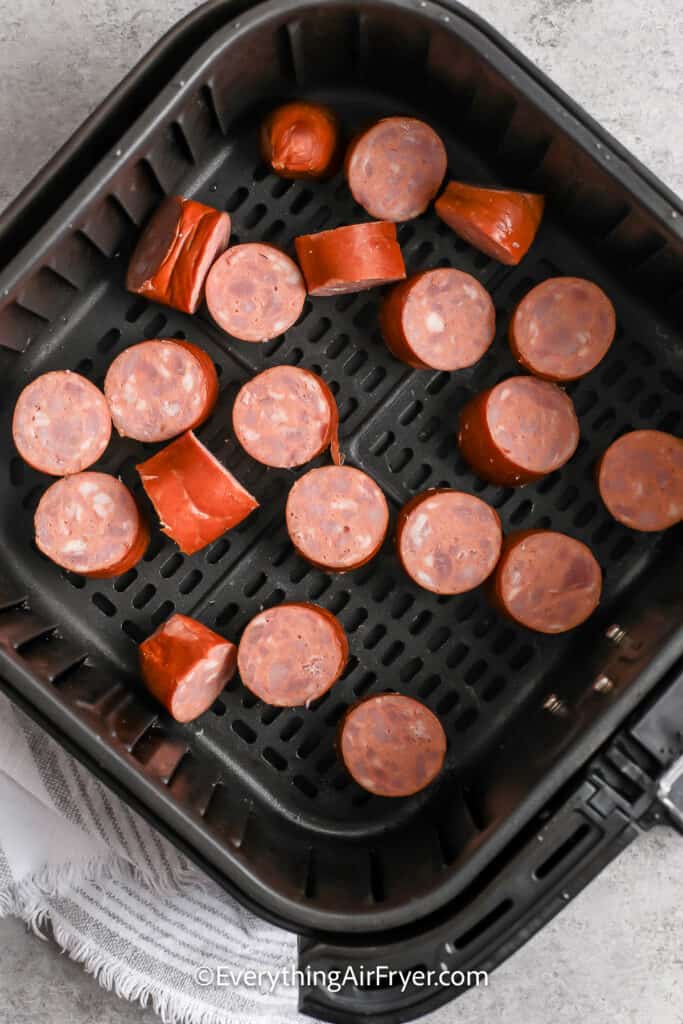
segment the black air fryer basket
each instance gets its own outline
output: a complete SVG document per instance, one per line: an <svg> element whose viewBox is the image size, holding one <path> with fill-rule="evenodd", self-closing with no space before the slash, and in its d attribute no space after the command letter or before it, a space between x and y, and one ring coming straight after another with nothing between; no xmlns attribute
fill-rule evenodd
<svg viewBox="0 0 683 1024"><path fill-rule="evenodd" d="M257 4L216 0L193 13L155 48L18 199L0 222L3 270L0 276L1 473L0 669L7 692L237 898L264 916L300 934L300 965L492 968L529 937L646 825L667 815L676 821L683 722L683 549L680 528L661 534L633 533L609 518L592 481L595 459L621 432L646 427L680 433L683 385L683 209L677 199L483 22L456 4L406 0L278 0ZM257 347L230 340L204 315L192 318L129 295L123 285L126 263L141 226L165 194L181 192L232 213L235 241L264 240L290 249L294 236L365 219L340 176L325 184L286 181L270 174L258 156L257 131L263 111L293 96L326 100L338 110L349 133L376 115L404 112L427 119L446 140L450 177L543 191L549 204L537 241L519 268L504 267L466 245L431 213L398 229L409 272L450 264L474 274L491 292L498 310L498 338L479 365L454 374L412 371L389 355L377 333L378 291L307 301L302 320L283 337ZM141 564L114 580L88 580L57 570L32 545L32 513L47 481L20 461L11 444L11 408L24 383L46 370L71 367L100 384L111 358L131 343L156 336L190 338L210 352L220 372L222 400L199 436L260 499L261 509L206 550L187 558L157 530ZM284 498L294 474L259 467L240 450L229 427L232 397L247 377L278 362L301 365L322 374L337 397L346 458L379 481L394 509L426 487L452 486L480 495L499 511L505 529L549 526L589 543L606 574L602 607L584 626L562 637L543 637L502 621L479 591L445 599L417 589L401 571L389 542L375 561L349 575L329 576L295 556L283 525ZM510 308L533 284L556 274L586 276L604 288L616 305L619 332L609 355L591 375L569 386L582 425L580 449L568 466L534 485L516 491L485 484L467 469L454 443L458 410L469 397L517 370L504 338ZM174 610L197 617L235 641L256 611L285 600L316 601L339 616L350 637L351 658L343 679L308 710L263 706L235 680L207 714L191 725L176 724L146 695L136 674L136 645ZM333 738L341 713L359 697L389 689L416 696L437 712L450 739L446 765L438 782L416 797L392 801L370 796L349 778L335 756ZM455 996L453 987L346 987L339 994L315 984L300 993L304 1010L332 1020L407 1020ZM117 438L98 466L141 491L134 466L150 447Z"/></svg>

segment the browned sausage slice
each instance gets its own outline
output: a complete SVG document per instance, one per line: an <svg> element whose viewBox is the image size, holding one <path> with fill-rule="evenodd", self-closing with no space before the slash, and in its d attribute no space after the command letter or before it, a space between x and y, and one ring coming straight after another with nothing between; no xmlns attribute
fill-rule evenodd
<svg viewBox="0 0 683 1024"><path fill-rule="evenodd" d="M458 442L461 453L480 477L503 486L519 486L531 482L560 468L573 456L579 442L579 425L571 398L555 384L531 377L521 376L507 379L470 400L461 410Z"/></svg>
<svg viewBox="0 0 683 1024"><path fill-rule="evenodd" d="M139 646L139 661L142 678L149 691L167 710L174 719L183 723L192 721L209 709L235 673L237 650L235 645L196 620L176 612L169 618L147 639Z"/></svg>
<svg viewBox="0 0 683 1024"><path fill-rule="evenodd" d="M482 500L470 494L448 489L433 489L416 496L402 508L397 521L396 542L399 559L405 571L419 586L438 594L459 594L477 587L493 572L500 554L502 539L500 520L495 510Z"/></svg>
<svg viewBox="0 0 683 1024"><path fill-rule="evenodd" d="M283 365L265 370L243 385L235 400L232 416L234 433L242 446L255 460L272 467L289 468L299 466L314 458L330 446L334 462L339 461L338 430L338 411L332 391L319 376L303 368Z"/></svg>
<svg viewBox="0 0 683 1024"><path fill-rule="evenodd" d="M541 221L544 209L544 197L538 194L518 192L499 188L487 188L451 181L435 204L436 213L450 228L477 249L506 265L517 265L526 254L534 240Z"/></svg>
<svg viewBox="0 0 683 1024"><path fill-rule="evenodd" d="M223 330L237 339L250 342L263 342L281 335L293 325L301 314L306 296L305 284L298 267L284 252L270 245L259 243L248 243L231 247L215 262L208 275L206 283L206 302L212 317Z"/></svg>
<svg viewBox="0 0 683 1024"><path fill-rule="evenodd" d="M255 616L245 629L238 648L238 668L243 683L249 690L266 703L283 707L306 706L329 690L341 675L348 657L348 643L344 629L336 617L322 607L306 603L286 603L264 611Z"/></svg>
<svg viewBox="0 0 683 1024"><path fill-rule="evenodd" d="M484 287L471 275L452 268L442 268L422 272L393 287L384 300L380 312L380 327L387 346L397 358L416 368L450 371L471 366L483 356L493 341L495 330L495 310L491 297Z"/></svg>
<svg viewBox="0 0 683 1024"><path fill-rule="evenodd" d="M509 331L510 346L515 357L526 369L538 376L552 381L567 381L576 379L590 372L604 357L612 344L616 328L616 319L614 307L604 291L591 281L573 277L556 277L545 281L533 288L518 304L511 319Z"/></svg>
<svg viewBox="0 0 683 1024"><path fill-rule="evenodd" d="M683 519L683 441L672 435L658 430L640 430L628 433L617 439L604 453L597 467L597 482L601 497L611 515L630 529L648 532L667 529Z"/></svg>
<svg viewBox="0 0 683 1024"><path fill-rule="evenodd" d="M316 296L327 296L361 291L403 279L407 275L394 224L384 221L345 226L311 235L298 236L295 240L295 248L306 282L309 294Z"/></svg>
<svg viewBox="0 0 683 1024"><path fill-rule="evenodd" d="M345 162L345 173L353 197L374 219L398 222L417 217L425 211L437 192L446 173L447 157L443 142L434 130L425 122L409 117L388 117L382 119L355 138L348 150Z"/></svg>
<svg viewBox="0 0 683 1024"><path fill-rule="evenodd" d="M372 559L382 546L389 525L389 509L383 493L379 487L366 473L349 466L331 466L311 470L298 480L290 490L286 507L286 523L291 540L300 555L319 567L332 571L344 572L360 567Z"/></svg>
<svg viewBox="0 0 683 1024"><path fill-rule="evenodd" d="M263 124L261 132L261 146L263 157L277 175L292 179L322 179L330 176L338 165L340 138L340 129L337 117L329 108L320 104L299 101L282 105L270 113Z"/></svg>
<svg viewBox="0 0 683 1024"><path fill-rule="evenodd" d="M149 542L149 532L132 495L120 480L107 474L95 472L84 472L58 480L45 491L37 507L34 520L36 545L49 558L64 569L86 576L101 578L119 575L127 571L141 559Z"/></svg>
<svg viewBox="0 0 683 1024"><path fill-rule="evenodd" d="M338 750L347 771L360 786L374 794L386 797L402 797L411 795L425 788L437 777L443 765L447 747L447 740L439 719L422 703L410 697L392 693L384 693L364 699L349 709L341 722L338 737Z"/></svg>
<svg viewBox="0 0 683 1024"><path fill-rule="evenodd" d="M67 371L53 371L41 375L23 389L15 406L12 427L14 442L21 457L35 469L50 475L67 475L80 472L96 462L107 448L111 433L111 419L105 398L97 387L81 375Z"/></svg>
<svg viewBox="0 0 683 1024"><path fill-rule="evenodd" d="M578 626L592 614L600 600L602 581L601 569L590 549L580 541L561 533L544 530L529 530L508 535L491 587L494 604L509 617L529 629L548 634L558 634Z"/></svg>

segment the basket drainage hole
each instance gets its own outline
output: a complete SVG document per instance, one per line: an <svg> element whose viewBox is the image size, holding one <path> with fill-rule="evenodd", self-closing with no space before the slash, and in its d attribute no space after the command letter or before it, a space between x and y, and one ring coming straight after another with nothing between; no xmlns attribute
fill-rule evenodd
<svg viewBox="0 0 683 1024"><path fill-rule="evenodd" d="M93 604L104 614L109 617L115 616L116 611L116 606L103 594L99 592L95 592L91 598Z"/></svg>
<svg viewBox="0 0 683 1024"><path fill-rule="evenodd" d="M317 787L308 779L302 775L295 775L292 780L294 786L306 796L312 799L316 797L318 793Z"/></svg>
<svg viewBox="0 0 683 1024"><path fill-rule="evenodd" d="M232 730L243 740L247 743L252 744L256 739L256 733L248 724L239 719L235 719L231 724Z"/></svg>

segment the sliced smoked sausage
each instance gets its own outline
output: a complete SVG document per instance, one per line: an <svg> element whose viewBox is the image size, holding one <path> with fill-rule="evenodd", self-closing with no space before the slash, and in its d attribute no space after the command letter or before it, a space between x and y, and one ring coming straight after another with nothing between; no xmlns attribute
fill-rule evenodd
<svg viewBox="0 0 683 1024"><path fill-rule="evenodd" d="M483 583L493 571L500 555L502 540L502 532L499 516L491 506L473 495L449 489L432 489L414 497L400 511L397 522L396 541L398 557L406 573L420 586L434 593L443 595L464 593Z"/></svg>
<svg viewBox="0 0 683 1024"><path fill-rule="evenodd" d="M506 265L517 265L526 254L534 240L541 221L544 209L544 196L496 188L485 188L451 181L435 204L436 213L454 232L480 251Z"/></svg>
<svg viewBox="0 0 683 1024"><path fill-rule="evenodd" d="M112 577L126 572L142 558L149 542L149 530L131 493L121 481L110 475L97 472L83 472L55 481L41 497L34 516L36 546L49 558L64 569L85 576L97 578Z"/></svg>
<svg viewBox="0 0 683 1024"><path fill-rule="evenodd" d="M114 425L121 436L147 442L157 442L170 439L187 430L196 428L207 419L215 407L219 389L216 369L209 355L197 346L183 340L159 339L141 342L127 349L114 359L105 378L104 389Z"/></svg>
<svg viewBox="0 0 683 1024"><path fill-rule="evenodd" d="M189 430L137 467L145 490L159 517L162 531L174 541L184 554L194 554L237 525L258 507L258 502Z"/></svg>
<svg viewBox="0 0 683 1024"><path fill-rule="evenodd" d="M374 219L398 222L405 221L422 215L436 194L445 176L447 164L446 150L440 137L428 124L415 118L394 116L383 118L357 136L350 145L345 160L345 174L353 197Z"/></svg>
<svg viewBox="0 0 683 1024"><path fill-rule="evenodd" d="M461 453L476 473L484 479L502 486L520 486L531 482L560 468L573 456L579 442L579 425L571 398L555 384L527 376L511 377L474 397L461 410L459 425L458 443Z"/></svg>
<svg viewBox="0 0 683 1024"><path fill-rule="evenodd" d="M345 226L311 235L298 236L295 240L296 253L305 278L309 294L316 296L326 296L360 291L404 279L406 274L403 258L397 239L395 224L384 221Z"/></svg>
<svg viewBox="0 0 683 1024"><path fill-rule="evenodd" d="M667 529L683 519L683 440L665 432L654 430L637 430L619 437L606 451L597 466L597 484L602 499L611 515L620 522L631 529L648 532Z"/></svg>
<svg viewBox="0 0 683 1024"><path fill-rule="evenodd" d="M237 652L236 646L195 619L175 612L152 635L139 645L139 662L142 678L148 690L167 710L174 719L183 723L192 721L209 709L235 673Z"/></svg>
<svg viewBox="0 0 683 1024"><path fill-rule="evenodd" d="M232 415L233 429L238 440L251 457L270 467L289 468L303 465L330 447L334 461L339 462L338 427L338 410L332 391L319 376L308 370L292 366L282 365L265 370L243 385L235 400Z"/></svg>
<svg viewBox="0 0 683 1024"><path fill-rule="evenodd" d="M366 473L349 466L330 466L310 470L295 483L291 489L286 503L286 525L293 544L300 555L318 567L331 571L343 572L358 568L372 559L382 546L389 525L389 509L383 493L379 487Z"/></svg>
<svg viewBox="0 0 683 1024"><path fill-rule="evenodd" d="M206 205L178 196L167 197L145 227L131 258L126 279L126 287L132 292L187 313L195 313L202 301L206 276L215 259L228 245L231 226L229 215Z"/></svg>
<svg viewBox="0 0 683 1024"><path fill-rule="evenodd" d="M208 275L206 283L206 302L212 317L223 330L237 339L249 342L263 342L281 335L293 325L301 314L306 296L306 288L299 269L292 259L276 247L262 243L247 243L231 247L215 262Z"/></svg>
<svg viewBox="0 0 683 1024"><path fill-rule="evenodd" d="M441 771L447 748L446 736L438 717L425 705L411 697L394 693L383 693L366 698L349 708L342 719L338 730L337 747L346 770L361 787L375 795L387 797L405 797L418 792L430 784Z"/></svg>
<svg viewBox="0 0 683 1024"><path fill-rule="evenodd" d="M484 287L471 275L453 268L441 268L421 272L394 286L383 301L380 313L380 326L383 337L391 352L399 359L415 368L451 371L471 366L483 356L493 341L495 330L495 310L491 297Z"/></svg>
<svg viewBox="0 0 683 1024"><path fill-rule="evenodd" d="M36 470L50 475L63 476L81 472L98 460L108 446L111 433L111 418L104 395L95 385L81 375L67 371L52 371L39 376L22 390L14 409L12 428L14 443L21 457Z"/></svg>
<svg viewBox="0 0 683 1024"><path fill-rule="evenodd" d="M277 175L290 179L322 179L330 176L338 166L340 142L340 126L336 115L326 106L315 103L296 101L278 107L269 114L263 123L261 131L261 148L263 157Z"/></svg>
<svg viewBox="0 0 683 1024"><path fill-rule="evenodd" d="M239 644L238 653L238 667L242 683L260 699L269 704L282 707L307 706L328 691L341 675L348 659L348 641L342 625L332 613L316 605L308 603L286 603L264 611L255 616L246 627Z"/></svg>
<svg viewBox="0 0 683 1024"><path fill-rule="evenodd" d="M600 287L588 280L574 277L556 277L547 280L534 287L518 304L510 321L509 332L510 345L515 358L528 370L539 377L558 382L574 380L590 372L604 357L612 344L616 328L615 310L610 300Z"/></svg>
<svg viewBox="0 0 683 1024"><path fill-rule="evenodd" d="M602 585L601 569L591 550L584 543L564 534L547 530L526 530L507 535L490 590L493 601L500 611L519 624L537 632L552 634L562 633L579 625L591 615L599 603Z"/></svg>

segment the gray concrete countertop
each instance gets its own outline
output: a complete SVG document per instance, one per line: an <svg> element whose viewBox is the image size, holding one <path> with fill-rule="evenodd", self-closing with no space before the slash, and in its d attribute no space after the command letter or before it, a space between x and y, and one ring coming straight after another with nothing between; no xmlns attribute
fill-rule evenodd
<svg viewBox="0 0 683 1024"><path fill-rule="evenodd" d="M622 1024L683 1024L683 901L680 897L683 872L683 841L662 829L642 837L561 914L492 976L489 988L476 990L426 1019L436 1024L457 1021L467 1024L495 1019L533 1024L618 1021ZM679 194L683 192L683 6L679 0L471 0L469 6L485 17ZM0 207L6 205L96 105L167 28L196 5L187 0L5 0L0 0ZM57 1024L152 1022L159 1018L103 991L50 942L42 943L15 920L0 921L0 1024L32 1024L38 1018Z"/></svg>

